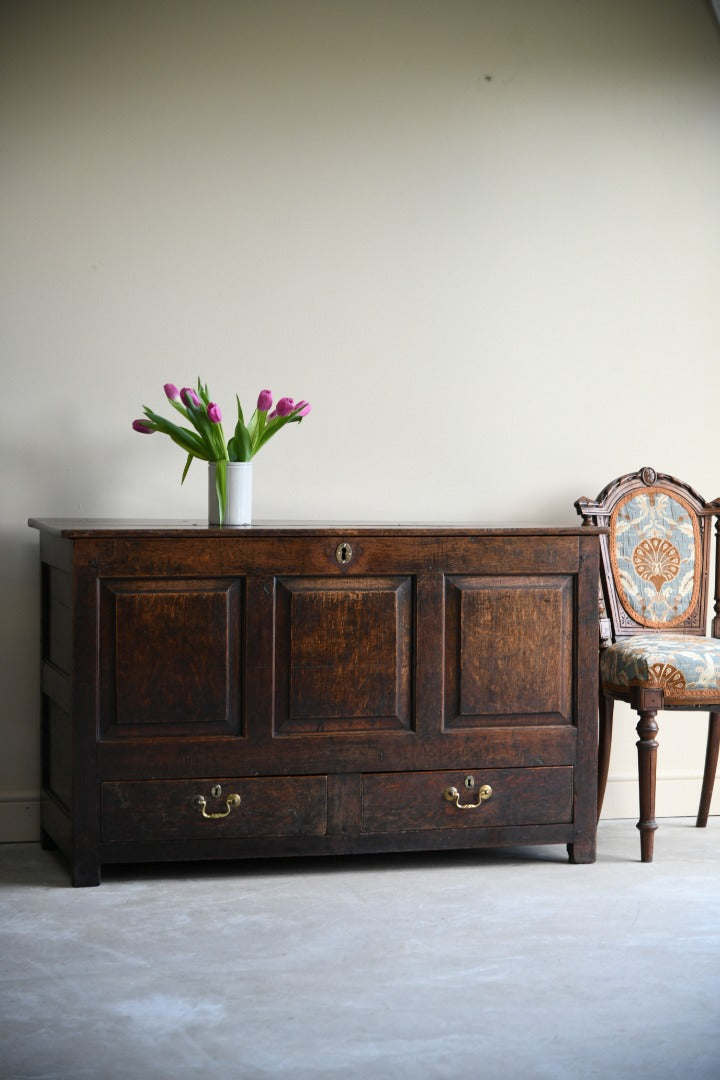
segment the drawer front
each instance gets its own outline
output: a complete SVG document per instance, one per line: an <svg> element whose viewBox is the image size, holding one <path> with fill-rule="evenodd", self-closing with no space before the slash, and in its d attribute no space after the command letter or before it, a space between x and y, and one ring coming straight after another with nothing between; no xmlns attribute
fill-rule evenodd
<svg viewBox="0 0 720 1080"><path fill-rule="evenodd" d="M466 771L384 774L365 774L362 781L362 827L364 832L379 833L444 829L473 829L488 826L496 827L522 825L571 823L573 810L573 770L571 766L489 770L471 769Z"/></svg>
<svg viewBox="0 0 720 1080"><path fill-rule="evenodd" d="M102 784L102 839L107 842L135 840L223 838L277 836L320 836L327 832L327 780L325 776L304 777L226 778L191 780L116 782Z"/></svg>

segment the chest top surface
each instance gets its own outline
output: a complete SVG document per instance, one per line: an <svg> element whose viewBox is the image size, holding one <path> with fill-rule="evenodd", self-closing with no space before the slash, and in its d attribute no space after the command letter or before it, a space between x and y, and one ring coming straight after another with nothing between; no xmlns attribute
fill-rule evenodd
<svg viewBox="0 0 720 1080"><path fill-rule="evenodd" d="M178 538L259 536L308 535L377 535L381 536L446 535L471 535L574 536L606 533L608 529L592 526L481 522L415 521L305 520L259 520L251 525L235 527L208 526L205 521L194 519L115 519L49 518L31 517L28 522L31 527L70 539L125 537Z"/></svg>

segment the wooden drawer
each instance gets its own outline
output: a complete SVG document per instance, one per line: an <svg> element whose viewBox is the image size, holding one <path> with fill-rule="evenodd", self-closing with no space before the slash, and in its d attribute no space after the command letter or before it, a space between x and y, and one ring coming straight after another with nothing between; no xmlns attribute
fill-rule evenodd
<svg viewBox="0 0 720 1080"><path fill-rule="evenodd" d="M489 770L473 769L465 771L383 774L364 774L362 781L362 831L368 833L391 833L407 831L446 829L471 829L489 826L570 823L573 818L573 770L571 766ZM458 795L450 800L444 794L453 787ZM488 798L486 785L492 790Z"/></svg>
<svg viewBox="0 0 720 1080"><path fill-rule="evenodd" d="M191 780L118 782L102 784L102 839L107 842L135 840L224 838L275 836L321 836L327 832L327 778L323 776L302 777L226 778Z"/></svg>

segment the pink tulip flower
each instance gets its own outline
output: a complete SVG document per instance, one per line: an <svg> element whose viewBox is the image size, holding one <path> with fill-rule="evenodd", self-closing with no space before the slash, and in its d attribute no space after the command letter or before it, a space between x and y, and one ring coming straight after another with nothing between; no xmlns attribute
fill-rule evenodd
<svg viewBox="0 0 720 1080"><path fill-rule="evenodd" d="M301 417L308 415L311 410L311 404L304 400L302 400L296 404L295 407L298 416Z"/></svg>
<svg viewBox="0 0 720 1080"><path fill-rule="evenodd" d="M132 422L132 428L139 433L148 434L154 433L156 429L149 421L141 419L137 419Z"/></svg>
<svg viewBox="0 0 720 1080"><path fill-rule="evenodd" d="M219 424L222 419L221 411L218 405L211 402L208 406L208 418L214 423Z"/></svg>
<svg viewBox="0 0 720 1080"><path fill-rule="evenodd" d="M178 389L173 383L164 384L164 391L169 401L179 400L180 396L180 393Z"/></svg>
<svg viewBox="0 0 720 1080"><path fill-rule="evenodd" d="M273 403L273 399L271 391L267 389L263 389L259 394L257 402L257 409L261 412L267 412L271 407Z"/></svg>
<svg viewBox="0 0 720 1080"><path fill-rule="evenodd" d="M276 406L276 411L278 416L283 417L289 415L295 407L294 400L289 397L284 397L279 399Z"/></svg>
<svg viewBox="0 0 720 1080"><path fill-rule="evenodd" d="M201 403L195 391L191 388L185 387L180 392L180 397L183 403L187 407L193 406L196 407L200 407Z"/></svg>

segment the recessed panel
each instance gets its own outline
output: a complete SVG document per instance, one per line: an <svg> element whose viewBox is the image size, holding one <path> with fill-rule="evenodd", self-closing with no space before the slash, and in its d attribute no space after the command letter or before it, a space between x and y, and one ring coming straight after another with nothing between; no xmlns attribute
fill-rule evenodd
<svg viewBox="0 0 720 1080"><path fill-rule="evenodd" d="M413 591L411 578L391 578L327 579L321 578L287 579L278 582L276 636L276 732L285 734L297 732L399 729L411 727L413 631Z"/></svg>
<svg viewBox="0 0 720 1080"><path fill-rule="evenodd" d="M70 574L44 564L43 571L43 585L45 594L43 628L43 656L58 669L66 673L70 672L72 664L72 602L71 593L72 583Z"/></svg>
<svg viewBox="0 0 720 1080"><path fill-rule="evenodd" d="M43 694L43 738L44 742L43 765L43 787L52 793L67 811L72 804L72 751L73 739L72 722L69 715L62 707Z"/></svg>
<svg viewBox="0 0 720 1080"><path fill-rule="evenodd" d="M570 722L572 713L573 624L572 619L573 577L559 575L550 577L513 577L507 578L459 577L448 580L446 599L446 727L468 727L487 724L549 723Z"/></svg>
<svg viewBox="0 0 720 1080"><path fill-rule="evenodd" d="M105 669L102 680L101 727L104 737L144 734L223 733L238 732L240 721L240 587L238 582L106 582L101 592L101 661Z"/></svg>

